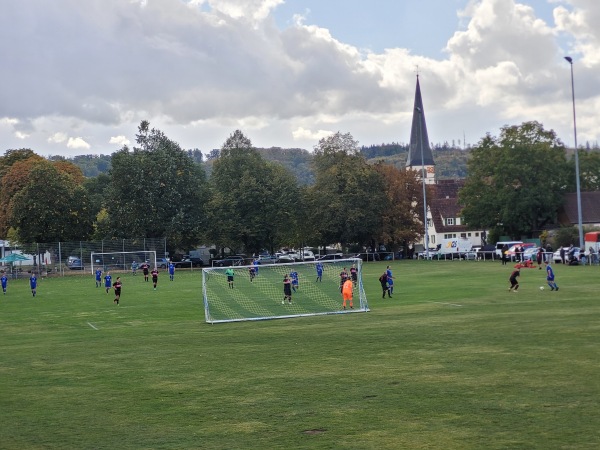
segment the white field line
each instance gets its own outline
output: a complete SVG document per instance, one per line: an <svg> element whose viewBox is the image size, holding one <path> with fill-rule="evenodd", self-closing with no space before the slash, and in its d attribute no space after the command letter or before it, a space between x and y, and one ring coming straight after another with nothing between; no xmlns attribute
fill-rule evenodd
<svg viewBox="0 0 600 450"><path fill-rule="evenodd" d="M92 324L93 323L87 322L87 323L88 325L95 330L97 330L99 329Z"/></svg>
<svg viewBox="0 0 600 450"><path fill-rule="evenodd" d="M446 305L458 307L462 307L463 305L451 303L439 302L429 302L432 303Z"/></svg>

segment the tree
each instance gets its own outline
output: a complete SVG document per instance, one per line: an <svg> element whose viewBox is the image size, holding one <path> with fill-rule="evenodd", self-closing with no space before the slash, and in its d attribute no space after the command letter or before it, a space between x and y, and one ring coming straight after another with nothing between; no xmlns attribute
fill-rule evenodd
<svg viewBox="0 0 600 450"><path fill-rule="evenodd" d="M34 153L34 151L30 149L20 149L16 150L12 149L5 152L4 156L0 157L0 180L11 168L16 162L21 161L27 160L33 158L39 160L43 160L44 158Z"/></svg>
<svg viewBox="0 0 600 450"><path fill-rule="evenodd" d="M361 245L369 242L380 233L382 221L381 215L385 206L384 182L375 170L360 154L357 143L350 134L342 134L338 132L327 138L321 139L315 148L314 167L316 178L316 183L307 190L307 221L312 231L312 238L323 245L339 242L343 245L353 243Z"/></svg>
<svg viewBox="0 0 600 450"><path fill-rule="evenodd" d="M0 235L5 236L10 228L11 201L18 192L24 188L31 181L31 172L35 165L45 162L44 158L34 154L25 159L15 158L15 154L11 154L11 160L9 166L5 160L4 173L0 181ZM20 155L29 154L29 150L18 154Z"/></svg>
<svg viewBox="0 0 600 450"><path fill-rule="evenodd" d="M179 249L187 249L198 243L205 223L205 209L208 193L206 178L201 166L197 165L179 145L169 139L160 130L150 129L148 121L142 121L138 129L137 141L140 146L132 151L126 146L119 151L113 154L110 183L107 191L109 199L105 205L108 216L109 226L100 228L110 230L111 237L125 238L140 237L166 237L170 252Z"/></svg>
<svg viewBox="0 0 600 450"><path fill-rule="evenodd" d="M600 190L600 152L597 150L585 150L579 149L580 183L580 187L582 191L596 191ZM574 192L576 184L575 179L575 170L574 153L573 156L569 162L569 171L572 176L570 178L569 188L570 192Z"/></svg>
<svg viewBox="0 0 600 450"><path fill-rule="evenodd" d="M466 222L472 227L492 229L492 234L504 234L516 239L540 229L546 223L554 220L568 181L565 149L553 130L546 131L539 122L526 122L519 126L504 126L498 138L488 134L473 148L468 165L468 175L464 187L459 194L459 202L463 207L462 214Z"/></svg>
<svg viewBox="0 0 600 450"><path fill-rule="evenodd" d="M247 252L256 253L264 248L274 249L285 239L287 230L294 227L298 195L298 190L294 177L282 166L265 161L253 147L251 142L240 130L236 130L224 143L212 169L210 181L211 188L210 227L209 236L218 246L234 249L244 248Z"/></svg>
<svg viewBox="0 0 600 450"><path fill-rule="evenodd" d="M47 242L77 240L84 240L88 238L92 230L93 214L86 190L74 180L70 174L63 172L53 164L47 161L35 163L31 169L28 183L14 195L9 204L9 225L17 230L17 234L20 242Z"/></svg>
<svg viewBox="0 0 600 450"><path fill-rule="evenodd" d="M386 204L381 213L382 225L379 241L388 244L390 248L394 248L402 244L406 250L408 243L416 241L423 233L423 201L422 188L417 171L401 169L380 162L375 165L375 169L383 181Z"/></svg>

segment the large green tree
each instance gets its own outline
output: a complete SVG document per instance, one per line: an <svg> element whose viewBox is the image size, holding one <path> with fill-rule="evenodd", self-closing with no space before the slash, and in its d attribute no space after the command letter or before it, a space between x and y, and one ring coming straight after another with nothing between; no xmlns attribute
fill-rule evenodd
<svg viewBox="0 0 600 450"><path fill-rule="evenodd" d="M316 183L308 189L306 197L308 231L312 232L310 237L321 245L326 245L334 243L363 245L369 243L381 234L382 216L386 203L383 180L374 168L360 154L358 144L349 133L343 134L338 132L328 137L321 139L315 148L314 165Z"/></svg>
<svg viewBox="0 0 600 450"><path fill-rule="evenodd" d="M169 139L160 130L150 129L148 121L142 121L136 139L139 146L131 150L126 147L113 154L110 173L110 183L107 192L106 207L108 226L104 224L100 229L109 230L111 237L124 238L147 237L151 238L166 237L168 246L171 252L177 249L185 250L198 243L205 223L205 208L208 197L208 188L204 172L177 143Z"/></svg>
<svg viewBox="0 0 600 450"><path fill-rule="evenodd" d="M252 254L264 248L272 250L285 243L296 223L298 189L296 181L292 174L280 165L266 161L252 145L250 140L240 130L236 130L226 141L214 161L210 179L211 194L209 237L220 247L228 247L232 249L243 249Z"/></svg>
<svg viewBox="0 0 600 450"><path fill-rule="evenodd" d="M471 227L491 229L496 235L506 235L515 238L531 234L534 230L538 230L545 224L554 220L568 181L568 166L566 162L565 147L552 130L545 130L540 123L534 121L524 123L518 126L506 126L502 128L498 138L487 134L471 152L471 158L468 163L468 175L464 187L459 194L459 202L463 207L462 214L465 220Z"/></svg>
<svg viewBox="0 0 600 450"><path fill-rule="evenodd" d="M37 161L29 173L29 180L11 199L8 210L9 214L9 225L16 230L20 242L28 243L79 240L85 240L90 236L94 217L90 202L86 191L78 180L55 165L47 161Z"/></svg>

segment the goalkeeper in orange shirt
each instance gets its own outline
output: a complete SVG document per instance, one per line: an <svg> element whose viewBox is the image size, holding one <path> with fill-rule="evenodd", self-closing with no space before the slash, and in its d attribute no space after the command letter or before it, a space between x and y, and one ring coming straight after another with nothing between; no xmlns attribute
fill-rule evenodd
<svg viewBox="0 0 600 450"><path fill-rule="evenodd" d="M352 310L353 308L353 283L351 278L347 278L342 287L343 303L343 308L345 311L347 301L349 301L349 305Z"/></svg>

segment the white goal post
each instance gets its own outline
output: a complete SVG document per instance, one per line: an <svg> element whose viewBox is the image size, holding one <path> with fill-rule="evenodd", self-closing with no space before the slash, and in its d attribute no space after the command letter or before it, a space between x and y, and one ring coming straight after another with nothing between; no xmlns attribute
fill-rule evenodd
<svg viewBox="0 0 600 450"><path fill-rule="evenodd" d="M253 266L211 267L202 269L203 283L203 297L206 322L211 323L246 321L346 313L370 311L368 305L362 282L362 259L346 259L276 264ZM352 304L348 303L344 309L340 282L345 268L350 280L354 279ZM289 278L297 273L297 284L292 284L291 303L284 292L284 276ZM354 271L355 277L350 276Z"/></svg>
<svg viewBox="0 0 600 450"><path fill-rule="evenodd" d="M156 251L149 251L141 250L139 251L115 252L91 252L91 270L93 274L99 266L103 271L118 270L131 270L132 263L136 262L140 266L143 262L147 262L152 267L156 267L157 264Z"/></svg>

